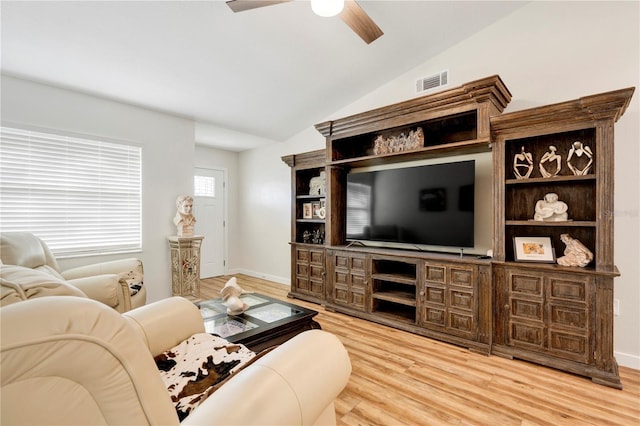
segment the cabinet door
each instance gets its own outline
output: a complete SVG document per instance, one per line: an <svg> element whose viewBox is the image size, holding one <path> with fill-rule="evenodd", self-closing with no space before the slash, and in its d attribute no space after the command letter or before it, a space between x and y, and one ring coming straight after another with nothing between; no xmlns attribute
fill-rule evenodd
<svg viewBox="0 0 640 426"><path fill-rule="evenodd" d="M366 270L366 257L362 255L343 252L333 252L331 260L332 264L332 288L334 303L341 304L359 310L365 310L366 306L366 291L367 287Z"/></svg>
<svg viewBox="0 0 640 426"><path fill-rule="evenodd" d="M325 283L325 253L323 249L309 249L309 290L312 295L319 297L324 298L325 288L324 281Z"/></svg>
<svg viewBox="0 0 640 426"><path fill-rule="evenodd" d="M293 285L293 290L297 292L308 294L317 297L324 298L324 268L324 249L310 249L304 246L295 246L295 279Z"/></svg>
<svg viewBox="0 0 640 426"><path fill-rule="evenodd" d="M478 312L477 303L477 267L469 265L425 262L423 288L421 292L421 307L420 324L428 328L469 338L475 338L477 331Z"/></svg>
<svg viewBox="0 0 640 426"><path fill-rule="evenodd" d="M592 301L594 293L594 279L587 275L551 273L533 270L521 270L513 268L506 271L506 291L505 324L507 345L548 354L561 358L584 363L591 363L593 354L591 331L593 322Z"/></svg>

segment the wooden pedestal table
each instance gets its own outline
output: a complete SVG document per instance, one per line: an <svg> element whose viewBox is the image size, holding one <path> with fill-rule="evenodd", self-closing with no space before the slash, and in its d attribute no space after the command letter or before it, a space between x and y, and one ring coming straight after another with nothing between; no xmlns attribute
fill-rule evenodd
<svg viewBox="0 0 640 426"><path fill-rule="evenodd" d="M172 286L172 296L181 296L195 302L200 300L200 249L204 236L195 236L186 237L172 236L168 238L171 250Z"/></svg>

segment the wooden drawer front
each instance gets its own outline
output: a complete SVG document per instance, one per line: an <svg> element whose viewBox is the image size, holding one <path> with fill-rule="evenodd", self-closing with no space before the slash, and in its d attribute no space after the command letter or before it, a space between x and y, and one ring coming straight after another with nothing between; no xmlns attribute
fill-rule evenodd
<svg viewBox="0 0 640 426"><path fill-rule="evenodd" d="M440 327L445 327L445 310L429 306L424 307L424 316L423 320L426 325L434 325Z"/></svg>
<svg viewBox="0 0 640 426"><path fill-rule="evenodd" d="M356 274L351 273L353 274L350 274L351 282L350 280L351 286L352 288L363 289L365 288L365 284L366 284L364 275Z"/></svg>
<svg viewBox="0 0 640 426"><path fill-rule="evenodd" d="M589 361L589 343L587 337L583 335L556 331L551 331L550 333L549 340L550 352L567 359L571 359L576 361L585 363Z"/></svg>
<svg viewBox="0 0 640 426"><path fill-rule="evenodd" d="M449 294L450 298L449 300L449 304L451 308L467 310L468 311L474 311L474 300L473 293L464 291L454 290L450 290Z"/></svg>
<svg viewBox="0 0 640 426"><path fill-rule="evenodd" d="M444 284L446 281L446 268L441 265L437 265L425 264L425 279L428 281L440 283Z"/></svg>
<svg viewBox="0 0 640 426"><path fill-rule="evenodd" d="M334 264L336 268L341 268L348 269L349 267L349 256L345 255L337 254L335 255L334 256Z"/></svg>
<svg viewBox="0 0 640 426"><path fill-rule="evenodd" d="M296 261L299 262L305 262L305 263L309 261L309 251L308 249L296 248Z"/></svg>
<svg viewBox="0 0 640 426"><path fill-rule="evenodd" d="M356 271L364 273L365 269L365 259L361 257L353 257L349 260L351 260L350 264L350 268L352 271Z"/></svg>
<svg viewBox="0 0 640 426"><path fill-rule="evenodd" d="M350 301L349 296L350 293L347 288L337 287L338 286L334 287L334 299L336 303L340 303L348 305Z"/></svg>
<svg viewBox="0 0 640 426"><path fill-rule="evenodd" d="M308 264L304 263L297 263L296 266L296 274L299 276L309 277L309 268Z"/></svg>
<svg viewBox="0 0 640 426"><path fill-rule="evenodd" d="M309 291L310 289L310 283L308 279L304 277L297 277L296 280L296 286L298 290L305 291Z"/></svg>
<svg viewBox="0 0 640 426"><path fill-rule="evenodd" d="M553 277L549 278L550 286L550 298L570 301L575 302L586 302L586 287L587 283L583 281L570 281Z"/></svg>
<svg viewBox="0 0 640 426"><path fill-rule="evenodd" d="M587 310L578 306L571 306L552 304L550 306L551 322L553 326L561 326L572 327L586 330L589 324Z"/></svg>
<svg viewBox="0 0 640 426"><path fill-rule="evenodd" d="M470 268L456 267L450 267L450 284L458 286L473 287L476 280L475 277L475 269L471 267Z"/></svg>
<svg viewBox="0 0 640 426"><path fill-rule="evenodd" d="M541 300L535 301L523 299L516 298L512 298L510 303L511 309L511 316L514 318L527 319L539 321L544 321L543 312L543 304Z"/></svg>
<svg viewBox="0 0 640 426"><path fill-rule="evenodd" d="M441 305L444 305L445 301L445 291L443 287L426 286L425 293L425 301L429 303L433 303Z"/></svg>
<svg viewBox="0 0 640 426"><path fill-rule="evenodd" d="M526 295L539 297L543 297L543 280L541 276L531 276L525 275L513 274L510 278L510 289L511 293L516 294Z"/></svg>
<svg viewBox="0 0 640 426"><path fill-rule="evenodd" d="M319 265L323 265L324 267L324 251L314 250L310 250L309 253L309 262L313 264Z"/></svg>
<svg viewBox="0 0 640 426"><path fill-rule="evenodd" d="M528 324L519 322L512 322L510 328L510 343L515 346L528 347L542 352L545 348L544 338L545 334L543 325Z"/></svg>
<svg viewBox="0 0 640 426"><path fill-rule="evenodd" d="M364 293L356 292L352 292L352 303L355 307L363 309L365 306L365 297Z"/></svg>
<svg viewBox="0 0 640 426"><path fill-rule="evenodd" d="M475 329L475 325L474 323L473 316L469 314L452 311L449 314L449 327L451 331L455 331L461 334L465 335L469 335L473 333Z"/></svg>
<svg viewBox="0 0 640 426"><path fill-rule="evenodd" d="M348 286L348 272L339 271L335 271L334 278L334 284L337 285L342 285L346 287Z"/></svg>
<svg viewBox="0 0 640 426"><path fill-rule="evenodd" d="M323 266L311 265L309 268L310 272L309 276L312 278L319 279L321 280L323 278L324 268Z"/></svg>
<svg viewBox="0 0 640 426"><path fill-rule="evenodd" d="M322 282L312 280L309 282L310 286L310 291L315 294L320 296L324 294L324 287Z"/></svg>

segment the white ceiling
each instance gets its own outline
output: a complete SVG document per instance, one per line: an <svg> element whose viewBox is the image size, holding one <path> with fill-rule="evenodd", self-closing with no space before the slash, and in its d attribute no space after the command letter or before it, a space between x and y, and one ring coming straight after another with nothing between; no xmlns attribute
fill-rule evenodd
<svg viewBox="0 0 640 426"><path fill-rule="evenodd" d="M368 46L338 18L322 18L313 14L308 1L300 0L234 14L223 1L1 1L2 73L61 86L194 119L199 122L196 141L238 151L273 141L282 141L324 119L330 114L505 16L526 3L510 1L358 1L385 34Z"/></svg>

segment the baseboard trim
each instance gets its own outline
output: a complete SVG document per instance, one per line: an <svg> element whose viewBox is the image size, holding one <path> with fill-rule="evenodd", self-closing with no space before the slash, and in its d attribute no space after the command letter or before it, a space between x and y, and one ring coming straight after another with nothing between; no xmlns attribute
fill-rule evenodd
<svg viewBox="0 0 640 426"><path fill-rule="evenodd" d="M290 278L285 278L267 274L257 272L241 268L231 270L227 271L227 275L239 274L243 274L249 276L266 280L274 282L280 284L290 286Z"/></svg>
<svg viewBox="0 0 640 426"><path fill-rule="evenodd" d="M622 366L638 370L640 370L640 356L630 354L626 354L621 352L614 352L614 355L619 365Z"/></svg>

